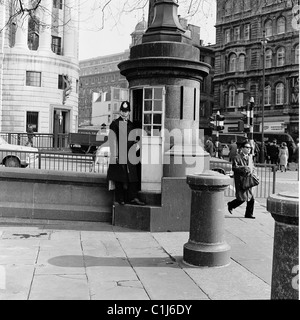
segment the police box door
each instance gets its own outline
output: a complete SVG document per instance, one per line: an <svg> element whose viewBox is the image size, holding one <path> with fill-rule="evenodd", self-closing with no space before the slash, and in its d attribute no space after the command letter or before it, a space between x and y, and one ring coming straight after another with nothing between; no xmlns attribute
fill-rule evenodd
<svg viewBox="0 0 300 320"><path fill-rule="evenodd" d="M165 87L155 87L131 88L132 95L131 95L133 110L132 119L136 126L142 129L141 146L141 190L144 191L161 192L161 181L163 173L163 143L164 121L165 99Z"/></svg>

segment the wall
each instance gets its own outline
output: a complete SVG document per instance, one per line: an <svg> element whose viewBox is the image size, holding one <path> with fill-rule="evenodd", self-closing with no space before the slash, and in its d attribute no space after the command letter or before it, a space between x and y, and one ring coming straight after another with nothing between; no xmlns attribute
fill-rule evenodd
<svg viewBox="0 0 300 320"><path fill-rule="evenodd" d="M0 217L35 219L88 221L107 222L111 223L112 219L112 193L108 191L106 176L92 173L83 173L63 172L43 170L12 168L3 168L0 168Z"/></svg>

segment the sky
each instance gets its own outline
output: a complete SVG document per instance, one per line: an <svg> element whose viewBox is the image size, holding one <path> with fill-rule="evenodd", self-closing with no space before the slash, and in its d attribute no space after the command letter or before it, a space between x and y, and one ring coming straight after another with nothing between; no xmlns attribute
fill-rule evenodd
<svg viewBox="0 0 300 320"><path fill-rule="evenodd" d="M131 43L131 34L134 30L137 23L143 20L143 15L147 21L148 15L148 4L146 4L144 9L124 8L130 12L125 12L121 8L124 4L125 0L110 0L110 8L106 7L103 16L99 3L104 3L108 1L90 0L80 0L79 43L79 60L81 60L118 53L123 52L128 49ZM214 26L216 21L215 15L216 13L215 4L215 0L199 0L195 1L179 0L178 14L188 18L188 23L200 26L200 38L204 40L204 44L215 44L215 30ZM127 0L128 3L142 2L147 0ZM188 17L188 12L198 12L191 17Z"/></svg>

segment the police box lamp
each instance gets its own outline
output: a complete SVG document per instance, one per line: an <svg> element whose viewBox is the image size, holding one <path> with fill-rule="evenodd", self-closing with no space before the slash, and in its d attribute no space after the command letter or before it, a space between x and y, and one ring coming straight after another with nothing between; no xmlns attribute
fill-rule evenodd
<svg viewBox="0 0 300 320"><path fill-rule="evenodd" d="M210 122L209 126L215 131L220 131L224 130L224 126L225 116L220 114L220 111L219 111L216 113L209 117Z"/></svg>

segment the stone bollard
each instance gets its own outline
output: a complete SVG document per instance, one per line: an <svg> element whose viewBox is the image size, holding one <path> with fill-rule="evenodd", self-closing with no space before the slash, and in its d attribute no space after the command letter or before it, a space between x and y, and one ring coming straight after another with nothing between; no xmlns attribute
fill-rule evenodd
<svg viewBox="0 0 300 320"><path fill-rule="evenodd" d="M230 246L225 242L224 237L225 232L224 227L225 215L224 190L230 185L230 178L220 173L208 170L198 175L187 175L187 182L192 190L190 226L190 236L189 240L184 246L183 260L188 264L196 266L202 266L211 267L224 266L230 264Z"/></svg>
<svg viewBox="0 0 300 320"><path fill-rule="evenodd" d="M298 205L299 198L298 194L290 192L283 192L283 193L271 195L267 200L267 209L275 220L273 255L272 281L271 286L271 300L295 299L299 300L299 262L298 258L299 248L299 229L298 225L299 219L299 203Z"/></svg>

